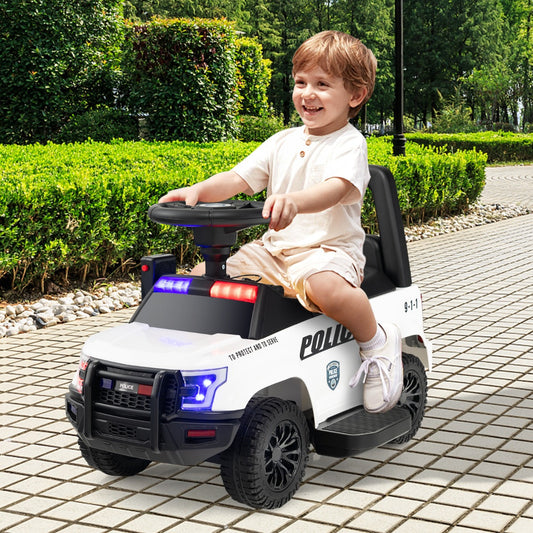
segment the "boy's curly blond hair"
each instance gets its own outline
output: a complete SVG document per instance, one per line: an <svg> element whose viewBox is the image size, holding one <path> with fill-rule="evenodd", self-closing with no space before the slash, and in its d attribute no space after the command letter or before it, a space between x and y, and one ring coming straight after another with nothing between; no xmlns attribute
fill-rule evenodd
<svg viewBox="0 0 533 533"><path fill-rule="evenodd" d="M343 32L328 30L319 33L306 40L297 50L293 57L293 65L292 74L311 69L317 66L321 68L326 72L334 76L343 78L346 89L356 91L366 89L367 93L360 105L350 110L348 118L354 118L372 95L374 88L377 64L374 54L358 39Z"/></svg>

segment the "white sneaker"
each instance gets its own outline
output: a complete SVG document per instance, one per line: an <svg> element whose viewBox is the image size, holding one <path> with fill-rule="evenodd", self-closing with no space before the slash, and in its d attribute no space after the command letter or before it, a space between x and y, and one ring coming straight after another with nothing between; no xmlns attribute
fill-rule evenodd
<svg viewBox="0 0 533 533"><path fill-rule="evenodd" d="M401 347L401 334L399 328L394 324L381 324L387 338L385 345L378 349L361 352L362 364L358 371L352 378L349 383L351 387L355 387L363 376L364 390L363 388L365 410L372 413L381 413L389 410L397 404L403 388L403 371Z"/></svg>

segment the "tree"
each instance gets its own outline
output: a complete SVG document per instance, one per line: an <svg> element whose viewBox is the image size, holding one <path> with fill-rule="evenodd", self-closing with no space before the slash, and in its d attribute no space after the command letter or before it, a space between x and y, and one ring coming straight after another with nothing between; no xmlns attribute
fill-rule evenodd
<svg viewBox="0 0 533 533"><path fill-rule="evenodd" d="M70 117L101 105L113 104L113 89L119 65L119 55L122 38L121 0L0 0L0 142L7 143L45 142L54 136Z"/></svg>
<svg viewBox="0 0 533 533"><path fill-rule="evenodd" d="M533 90L531 86L533 82L533 0L501 0L504 14L508 29L507 34L507 48L509 52L507 62L509 69L516 74L515 80L514 91L517 99L521 100L523 106L522 121L522 127L533 123ZM515 124L519 121L517 116L515 120Z"/></svg>
<svg viewBox="0 0 533 533"><path fill-rule="evenodd" d="M292 82L292 56L301 42L314 33L315 29L308 2L304 0L295 0L288 2L281 0L248 0L246 7L250 13L249 30L252 36L256 36L263 47L265 57L272 62L272 79L269 91L269 97L275 110L283 116L285 123L289 123L293 108L291 96Z"/></svg>
<svg viewBox="0 0 533 533"><path fill-rule="evenodd" d="M446 99L453 94L459 79L472 72L474 68L492 64L502 57L503 44L502 39L502 10L498 1L490 0L436 0L430 3L423 0L411 0L404 5L405 50L404 54L405 74L406 111L426 123L438 107L440 98L439 93Z"/></svg>
<svg viewBox="0 0 533 533"><path fill-rule="evenodd" d="M368 120L373 123L383 123L391 115L394 98L394 0L339 0L335 5L335 29L346 32L360 39L373 51L378 63L374 93L367 106Z"/></svg>
<svg viewBox="0 0 533 533"><path fill-rule="evenodd" d="M427 123L445 102L453 102L458 89L462 92L477 119L497 117L517 122L520 105L523 105L523 122L533 122L533 0L404 0L404 17L405 111L419 122ZM273 73L269 96L272 105L288 122L291 115L291 58L298 45L313 33L327 29L336 29L347 32L359 38L372 49L378 60L377 82L374 94L367 107L371 122L382 121L392 115L394 84L394 0L295 0L289 3L277 0L126 0L125 7L126 16L147 20L154 15L169 17L225 17L236 22L236 28L249 37L256 37L262 45L265 57L271 60Z"/></svg>

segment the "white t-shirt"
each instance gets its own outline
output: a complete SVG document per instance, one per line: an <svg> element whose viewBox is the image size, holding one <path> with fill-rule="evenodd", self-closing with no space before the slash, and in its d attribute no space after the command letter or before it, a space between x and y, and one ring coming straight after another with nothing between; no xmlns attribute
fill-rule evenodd
<svg viewBox="0 0 533 533"><path fill-rule="evenodd" d="M287 228L279 231L267 230L263 237L264 246L274 255L297 248L327 246L340 247L352 257L362 273L365 261L362 251L364 235L360 220L362 199L370 178L368 166L366 141L361 133L349 123L341 129L324 136L306 135L304 126L281 131L269 138L233 169L243 179L255 193L267 188L267 194L297 192L333 177L343 178L353 184L361 192L359 201L346 205L339 204L319 213L298 214Z"/></svg>

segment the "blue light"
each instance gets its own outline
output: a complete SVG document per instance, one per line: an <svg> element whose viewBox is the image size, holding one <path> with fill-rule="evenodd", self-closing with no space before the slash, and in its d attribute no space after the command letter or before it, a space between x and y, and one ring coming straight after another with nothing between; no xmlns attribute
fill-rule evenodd
<svg viewBox="0 0 533 533"><path fill-rule="evenodd" d="M101 378L100 382L101 388L107 389L109 390L113 389L113 380L111 379L105 378Z"/></svg>
<svg viewBox="0 0 533 533"><path fill-rule="evenodd" d="M227 367L217 369L190 371L182 371L182 375L184 382L184 393L181 398L181 408L184 410L207 410L211 409L214 399L215 393L219 386L226 382L227 376Z"/></svg>
<svg viewBox="0 0 533 533"><path fill-rule="evenodd" d="M188 278L178 278L170 276L161 276L155 283L153 288L154 292L168 293L179 294L187 294L189 289L192 279Z"/></svg>

